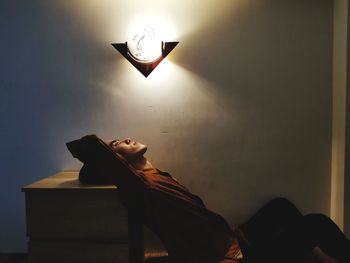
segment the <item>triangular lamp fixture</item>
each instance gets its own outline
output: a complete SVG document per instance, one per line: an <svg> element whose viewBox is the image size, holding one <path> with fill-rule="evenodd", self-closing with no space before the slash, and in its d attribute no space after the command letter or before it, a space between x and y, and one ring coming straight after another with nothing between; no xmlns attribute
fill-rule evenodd
<svg viewBox="0 0 350 263"><path fill-rule="evenodd" d="M126 43L112 43L112 46L120 52L128 61L146 77L157 67L160 63L176 46L179 42L161 42L161 54L155 59L151 61L144 60L142 59L138 59L137 55L141 53L137 53L134 56L132 51L134 51L129 48L128 42L124 42Z"/></svg>

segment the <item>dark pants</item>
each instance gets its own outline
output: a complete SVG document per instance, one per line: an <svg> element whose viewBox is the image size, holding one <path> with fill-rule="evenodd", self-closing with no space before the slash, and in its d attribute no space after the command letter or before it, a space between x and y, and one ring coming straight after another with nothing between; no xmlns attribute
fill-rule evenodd
<svg viewBox="0 0 350 263"><path fill-rule="evenodd" d="M260 209L254 216L239 228L243 233L245 239L239 238L240 244L247 262L277 262L281 263L288 262L301 262L303 258L317 246L324 252L338 261L342 263L350 263L350 242L333 221L326 216L321 214L311 214L304 216L298 210L289 200L282 198L276 198L271 201Z"/></svg>

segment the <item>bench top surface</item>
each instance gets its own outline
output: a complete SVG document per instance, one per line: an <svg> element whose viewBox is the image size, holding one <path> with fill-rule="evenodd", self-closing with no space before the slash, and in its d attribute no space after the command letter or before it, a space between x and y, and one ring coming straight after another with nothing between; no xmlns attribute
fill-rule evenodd
<svg viewBox="0 0 350 263"><path fill-rule="evenodd" d="M80 190L84 191L91 190L95 191L97 190L102 191L115 190L117 187L114 185L89 185L80 183L78 177L79 175L79 171L63 171L58 173L40 180L28 185L22 187L22 191L25 192L35 190L66 190L75 191Z"/></svg>

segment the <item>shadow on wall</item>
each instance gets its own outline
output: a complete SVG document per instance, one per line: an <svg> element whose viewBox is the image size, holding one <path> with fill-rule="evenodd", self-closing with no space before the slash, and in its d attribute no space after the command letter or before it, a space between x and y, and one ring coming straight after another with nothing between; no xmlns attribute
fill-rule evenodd
<svg viewBox="0 0 350 263"><path fill-rule="evenodd" d="M2 1L0 5L0 15L1 19L0 28L1 35L0 92L1 143L0 164L2 171L2 184L0 210L4 212L1 222L0 252L24 251L26 243L24 219L24 198L20 191L20 187L30 182L54 173L58 171L62 162L62 154L66 151L64 143L74 137L80 136L84 133L94 132L96 126L102 125L99 119L94 118L93 111L102 107L104 94L99 91L96 84L105 77L106 69L120 58L110 56L110 46L98 47L93 37L81 29L80 21L70 14L62 13L59 9L53 8L49 2L37 1L24 2L20 1Z"/></svg>

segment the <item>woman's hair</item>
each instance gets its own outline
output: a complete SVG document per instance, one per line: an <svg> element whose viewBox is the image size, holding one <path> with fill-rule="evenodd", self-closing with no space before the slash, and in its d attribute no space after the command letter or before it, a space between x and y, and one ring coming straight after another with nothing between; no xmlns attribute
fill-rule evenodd
<svg viewBox="0 0 350 263"><path fill-rule="evenodd" d="M84 164L79 173L79 179L81 183L96 184L113 184L117 183L121 185L123 184L123 180L128 180L126 179L134 176L131 176L138 173L136 169L132 167L124 157L112 150L112 148L106 143L95 135L87 135L79 139L66 143L68 149L74 157L80 160Z"/></svg>

